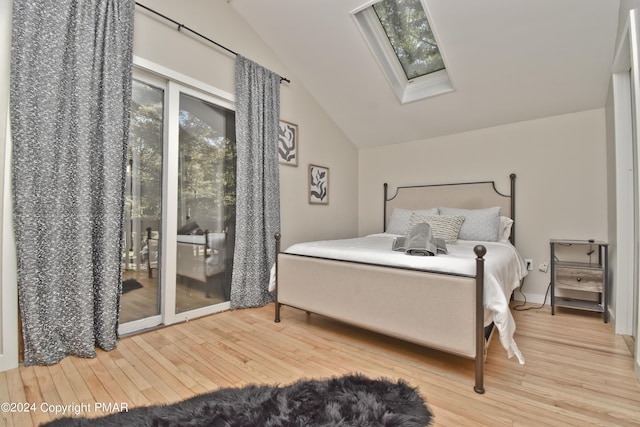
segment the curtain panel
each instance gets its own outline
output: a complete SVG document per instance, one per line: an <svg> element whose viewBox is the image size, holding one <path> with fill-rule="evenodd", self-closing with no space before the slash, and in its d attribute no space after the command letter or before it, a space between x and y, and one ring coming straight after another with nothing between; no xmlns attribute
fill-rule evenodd
<svg viewBox="0 0 640 427"><path fill-rule="evenodd" d="M231 291L231 309L261 306L271 301L272 297L268 290L270 270L275 261L275 233L280 230L280 212L279 171L277 154L280 102L280 76L242 56L237 54L236 63L236 130L237 152L236 201L236 236Z"/></svg>
<svg viewBox="0 0 640 427"><path fill-rule="evenodd" d="M11 121L13 141L12 174L15 237L18 262L18 290L24 345L24 364L53 364L68 355L95 357L95 345L107 350L113 349L116 345L121 281L121 261L126 149L128 137L131 88L134 0L14 0L11 82Z"/></svg>

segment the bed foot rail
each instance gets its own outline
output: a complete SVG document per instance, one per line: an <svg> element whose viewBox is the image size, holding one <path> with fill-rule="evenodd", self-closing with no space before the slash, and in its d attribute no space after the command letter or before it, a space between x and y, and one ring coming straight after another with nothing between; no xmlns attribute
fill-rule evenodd
<svg viewBox="0 0 640 427"><path fill-rule="evenodd" d="M484 354L485 348L484 325L484 311L483 298L484 276L484 257L486 253L486 248L481 245L474 246L474 252L477 256L476 261L476 342L475 369L475 381L474 390L476 393L483 394L485 393L483 382L484 370Z"/></svg>
<svg viewBox="0 0 640 427"><path fill-rule="evenodd" d="M279 232L274 235L275 239L275 287L274 291L275 305L275 316L274 323L280 323L280 315L281 305L278 300L278 258L281 248L281 236Z"/></svg>

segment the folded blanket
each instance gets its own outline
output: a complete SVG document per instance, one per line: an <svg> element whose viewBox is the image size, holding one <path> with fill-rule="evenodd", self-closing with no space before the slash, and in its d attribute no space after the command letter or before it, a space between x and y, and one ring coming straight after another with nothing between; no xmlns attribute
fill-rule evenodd
<svg viewBox="0 0 640 427"><path fill-rule="evenodd" d="M407 255L430 256L434 256L439 253L446 254L447 250L445 241L441 238L435 238L432 233L431 226L427 223L418 223L411 228L407 236L395 238L392 245L393 251L404 251Z"/></svg>

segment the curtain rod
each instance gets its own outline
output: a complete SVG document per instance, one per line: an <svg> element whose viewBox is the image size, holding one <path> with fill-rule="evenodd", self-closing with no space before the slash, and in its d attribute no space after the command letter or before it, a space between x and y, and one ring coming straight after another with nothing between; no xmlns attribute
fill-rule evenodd
<svg viewBox="0 0 640 427"><path fill-rule="evenodd" d="M236 56L238 55L238 53L205 36L202 34L186 26L163 14L142 4L138 2L135 2L136 5L176 25L179 32L184 29L205 40L215 45ZM290 84L290 79L280 76L280 82L285 81Z"/></svg>

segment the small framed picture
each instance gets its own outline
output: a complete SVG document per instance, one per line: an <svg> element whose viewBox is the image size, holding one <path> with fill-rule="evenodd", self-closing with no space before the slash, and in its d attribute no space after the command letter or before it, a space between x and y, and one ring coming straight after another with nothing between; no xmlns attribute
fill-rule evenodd
<svg viewBox="0 0 640 427"><path fill-rule="evenodd" d="M309 203L314 204L329 204L329 168L327 167L309 164Z"/></svg>
<svg viewBox="0 0 640 427"><path fill-rule="evenodd" d="M298 126L295 124L281 120L279 124L278 152L279 158L279 163L284 165L297 166L298 164L298 147L299 143Z"/></svg>

